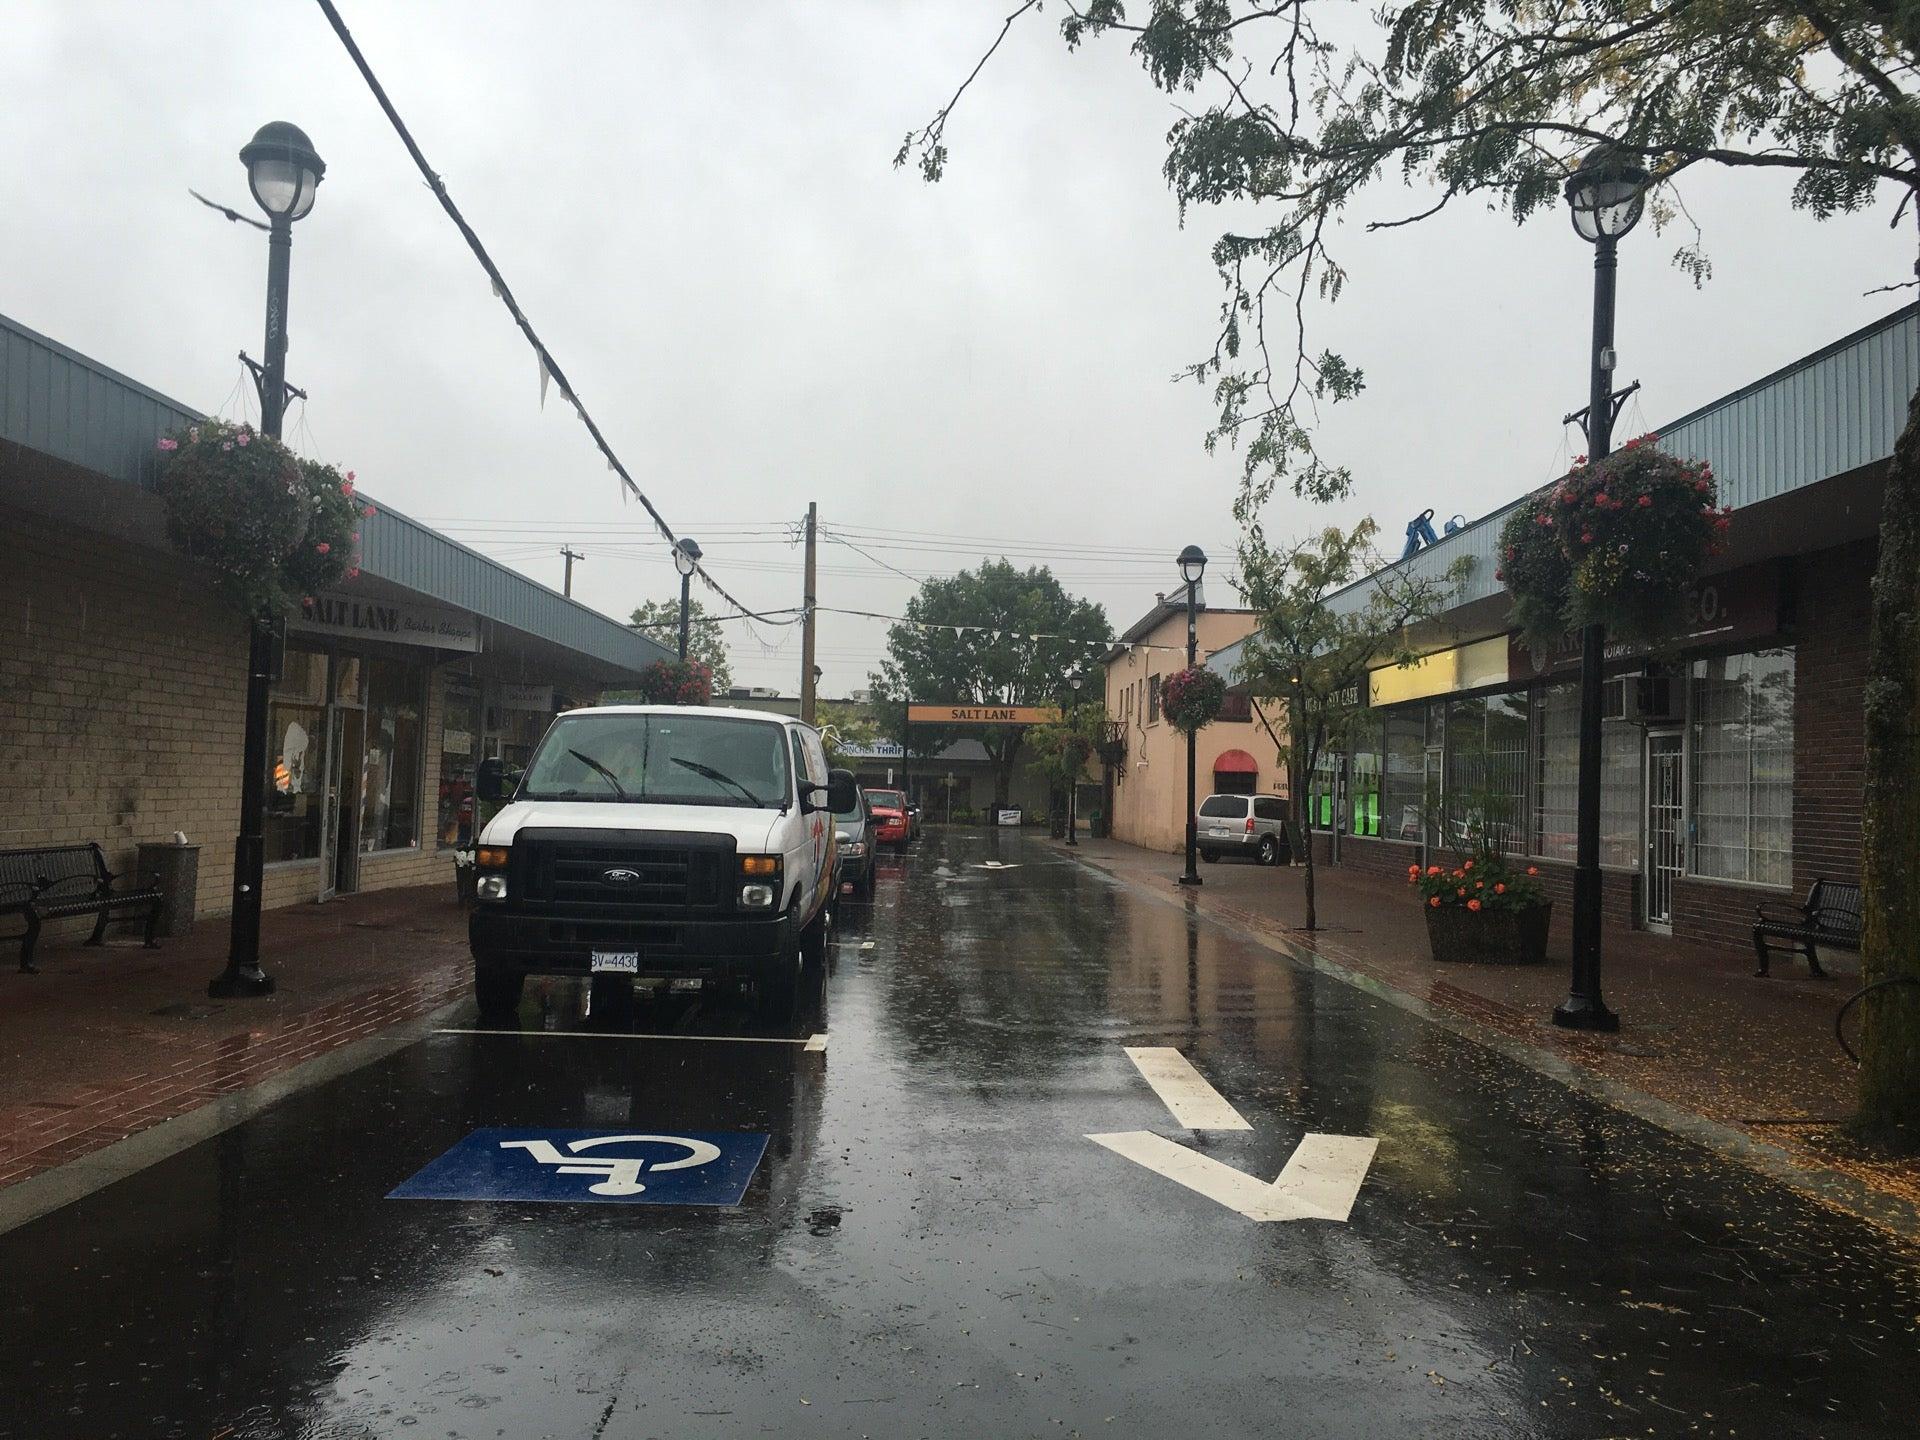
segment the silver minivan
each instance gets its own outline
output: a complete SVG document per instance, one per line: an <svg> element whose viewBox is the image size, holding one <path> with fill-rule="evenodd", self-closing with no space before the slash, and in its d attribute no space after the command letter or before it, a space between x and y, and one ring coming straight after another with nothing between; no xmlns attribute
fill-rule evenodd
<svg viewBox="0 0 1920 1440"><path fill-rule="evenodd" d="M1197 816L1197 847L1201 860L1211 864L1225 855L1239 855L1269 866L1291 863L1288 802L1282 797L1266 795L1212 794L1201 803Z"/></svg>

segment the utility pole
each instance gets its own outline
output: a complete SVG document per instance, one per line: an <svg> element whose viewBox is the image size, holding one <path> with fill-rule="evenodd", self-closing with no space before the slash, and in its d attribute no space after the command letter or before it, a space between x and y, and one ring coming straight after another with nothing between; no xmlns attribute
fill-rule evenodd
<svg viewBox="0 0 1920 1440"><path fill-rule="evenodd" d="M805 541L801 702L800 718L804 724L816 724L816 582L817 502L810 502L805 525Z"/></svg>
<svg viewBox="0 0 1920 1440"><path fill-rule="evenodd" d="M563 545L561 552L565 560L565 575L563 585L563 593L567 598L571 598L571 587L574 562L586 558L582 553L571 551L570 544Z"/></svg>

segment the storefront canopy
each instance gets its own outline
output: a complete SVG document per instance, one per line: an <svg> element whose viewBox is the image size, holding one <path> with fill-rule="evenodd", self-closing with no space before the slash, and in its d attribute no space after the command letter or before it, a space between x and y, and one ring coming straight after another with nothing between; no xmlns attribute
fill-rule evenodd
<svg viewBox="0 0 1920 1440"><path fill-rule="evenodd" d="M1239 749L1230 749L1221 753L1213 763L1214 774L1238 774L1257 775L1259 771L1258 763L1249 753Z"/></svg>

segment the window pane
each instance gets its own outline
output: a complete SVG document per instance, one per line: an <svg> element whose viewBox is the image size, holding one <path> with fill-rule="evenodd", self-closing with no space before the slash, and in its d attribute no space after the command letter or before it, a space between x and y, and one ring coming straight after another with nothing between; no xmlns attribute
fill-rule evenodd
<svg viewBox="0 0 1920 1440"><path fill-rule="evenodd" d="M1576 859L1579 691L1576 682L1545 687L1536 696L1539 733L1532 829L1533 854L1570 862ZM1611 722L1602 725L1601 820L1600 862L1607 866L1638 869L1643 801L1640 778L1643 731L1636 725Z"/></svg>
<svg viewBox="0 0 1920 1440"><path fill-rule="evenodd" d="M1198 813L1203 817L1245 818L1247 801L1237 796L1215 795L1209 797L1201 803Z"/></svg>
<svg viewBox="0 0 1920 1440"><path fill-rule="evenodd" d="M1417 841L1421 838L1425 805L1425 707L1419 706L1387 713L1384 719L1383 766L1380 791L1380 832L1383 837Z"/></svg>
<svg viewBox="0 0 1920 1440"><path fill-rule="evenodd" d="M462 674L447 677L442 725L437 824L438 842L444 846L464 846L472 843L474 834L474 777L481 744L482 688L480 680Z"/></svg>
<svg viewBox="0 0 1920 1440"><path fill-rule="evenodd" d="M1691 757L1692 823L1690 871L1701 876L1780 885L1791 884L1791 801L1792 797L1794 656L1790 649L1696 660L1691 667L1693 753Z"/></svg>
<svg viewBox="0 0 1920 1440"><path fill-rule="evenodd" d="M381 658L366 661L368 695L365 754L363 765L360 842L363 852L417 846L420 815L421 722L422 671L404 662Z"/></svg>
<svg viewBox="0 0 1920 1440"><path fill-rule="evenodd" d="M322 652L288 648L281 679L273 685L269 706L267 799L264 832L264 857L267 863L319 856L325 741L327 655Z"/></svg>

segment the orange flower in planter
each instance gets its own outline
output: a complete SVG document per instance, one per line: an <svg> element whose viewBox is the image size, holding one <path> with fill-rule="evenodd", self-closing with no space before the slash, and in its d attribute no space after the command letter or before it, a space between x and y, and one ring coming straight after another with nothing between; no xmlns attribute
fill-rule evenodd
<svg viewBox="0 0 1920 1440"><path fill-rule="evenodd" d="M1467 901L1467 908L1471 911L1478 912L1482 907L1482 902L1477 898Z"/></svg>
<svg viewBox="0 0 1920 1440"><path fill-rule="evenodd" d="M1470 859L1464 862L1464 869L1469 871L1473 868L1474 862Z"/></svg>
<svg viewBox="0 0 1920 1440"><path fill-rule="evenodd" d="M1476 881L1474 888L1477 890L1484 889L1485 883L1484 881Z"/></svg>
<svg viewBox="0 0 1920 1440"><path fill-rule="evenodd" d="M1462 869L1457 869L1453 871L1453 877L1457 879L1465 878L1465 871Z"/></svg>
<svg viewBox="0 0 1920 1440"><path fill-rule="evenodd" d="M1537 866L1528 866L1526 873L1530 876L1536 876L1540 873Z"/></svg>
<svg viewBox="0 0 1920 1440"><path fill-rule="evenodd" d="M1438 876L1441 872L1441 867L1436 865L1430 865L1426 872L1428 876Z"/></svg>
<svg viewBox="0 0 1920 1440"><path fill-rule="evenodd" d="M1461 897L1466 896L1467 892L1464 886L1457 889L1456 894Z"/></svg>
<svg viewBox="0 0 1920 1440"><path fill-rule="evenodd" d="M1438 908L1441 904L1441 898L1437 895L1430 898L1429 903L1431 907Z"/></svg>
<svg viewBox="0 0 1920 1440"><path fill-rule="evenodd" d="M1504 883L1497 882L1494 888L1496 894L1505 894L1506 888Z"/></svg>

